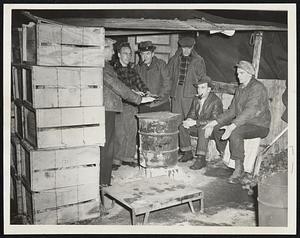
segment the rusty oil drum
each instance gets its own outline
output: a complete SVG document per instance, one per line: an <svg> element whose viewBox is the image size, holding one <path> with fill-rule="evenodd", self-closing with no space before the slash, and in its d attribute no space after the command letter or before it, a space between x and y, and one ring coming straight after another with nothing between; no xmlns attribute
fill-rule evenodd
<svg viewBox="0 0 300 238"><path fill-rule="evenodd" d="M177 164L178 156L178 127L181 121L181 115L169 112L152 112L146 113L137 114L138 119L139 123L139 151L140 161L145 161L145 166L149 168L165 168L174 166Z"/></svg>

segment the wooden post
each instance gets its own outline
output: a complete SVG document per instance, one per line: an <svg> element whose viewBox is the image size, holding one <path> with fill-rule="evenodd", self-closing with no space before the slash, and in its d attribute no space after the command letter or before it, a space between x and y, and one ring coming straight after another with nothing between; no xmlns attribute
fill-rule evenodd
<svg viewBox="0 0 300 238"><path fill-rule="evenodd" d="M255 40L254 44L253 57L252 61L255 71L255 78L259 77L258 76L259 67L261 52L262 40L263 36L263 32L255 32Z"/></svg>

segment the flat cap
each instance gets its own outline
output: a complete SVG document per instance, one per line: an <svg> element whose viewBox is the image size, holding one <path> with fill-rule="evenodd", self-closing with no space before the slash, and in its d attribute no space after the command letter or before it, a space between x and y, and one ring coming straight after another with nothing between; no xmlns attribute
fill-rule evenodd
<svg viewBox="0 0 300 238"><path fill-rule="evenodd" d="M183 37L185 38L181 38L178 42L181 47L188 47L190 48L194 46L195 42L194 38L190 37Z"/></svg>
<svg viewBox="0 0 300 238"><path fill-rule="evenodd" d="M197 83L193 84L195 87L198 87L198 85L206 83L208 84L208 87L213 88L214 84L213 86L212 81L210 77L206 75L202 76L204 77L199 78Z"/></svg>
<svg viewBox="0 0 300 238"><path fill-rule="evenodd" d="M244 60L241 61L234 66L241 69L242 69L251 75L254 75L255 74L255 70L253 66L250 62L246 61L242 61Z"/></svg>
<svg viewBox="0 0 300 238"><path fill-rule="evenodd" d="M114 44L115 42L116 44L116 41L110 38L105 38L105 46L109 46Z"/></svg>
<svg viewBox="0 0 300 238"><path fill-rule="evenodd" d="M142 41L144 42L140 42L138 45L138 51L141 52L149 51L153 51L157 48L152 44L152 41Z"/></svg>

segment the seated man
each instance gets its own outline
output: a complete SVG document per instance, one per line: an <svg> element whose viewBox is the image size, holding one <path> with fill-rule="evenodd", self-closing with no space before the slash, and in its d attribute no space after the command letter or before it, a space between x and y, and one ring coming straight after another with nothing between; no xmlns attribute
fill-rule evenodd
<svg viewBox="0 0 300 238"><path fill-rule="evenodd" d="M217 116L223 112L223 106L221 100L211 91L212 87L211 80L208 76L203 76L196 85L198 94L195 97L193 101L187 117L179 127L180 149L184 153L183 157L178 162L185 162L193 159L193 157L190 138L190 134L198 137L197 143L196 154L197 155L195 163L189 168L192 169L197 170L206 166L206 155L208 144L208 138L205 137L205 131L203 128L207 123L217 118Z"/></svg>
<svg viewBox="0 0 300 238"><path fill-rule="evenodd" d="M222 114L215 120L206 125L207 136L213 133L217 148L221 154L224 152L228 138L229 140L229 146L231 157L231 159L235 160L235 170L227 182L234 183L238 183L240 178L243 174L244 170L243 166L244 160L244 139L249 139L258 137L263 138L268 135L271 119L269 107L268 94L265 86L254 78L255 71L253 65L246 61L241 61L236 65L237 69L237 74L240 84L235 93L234 97L228 110Z"/></svg>

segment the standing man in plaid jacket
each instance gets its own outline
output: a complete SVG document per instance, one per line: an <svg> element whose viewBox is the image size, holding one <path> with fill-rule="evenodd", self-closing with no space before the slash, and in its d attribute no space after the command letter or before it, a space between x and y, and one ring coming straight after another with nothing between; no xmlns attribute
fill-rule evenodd
<svg viewBox="0 0 300 238"><path fill-rule="evenodd" d="M116 114L115 146L115 152L114 164L113 169L117 169L121 164L126 165L133 166L133 167L137 165L137 161L135 158L136 151L137 121L135 116L138 112L138 107L135 105L127 101L123 101L123 111ZM142 96L150 93L149 90L141 79L139 75L134 68L134 65L130 61L132 53L131 47L128 42L121 42L117 50L119 59L113 66L118 76L119 80L123 82L129 88Z"/></svg>

